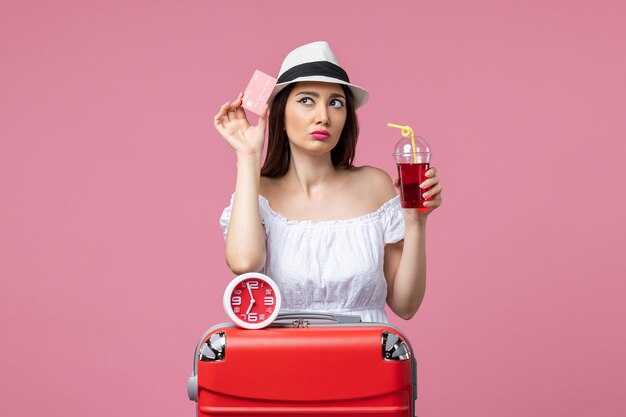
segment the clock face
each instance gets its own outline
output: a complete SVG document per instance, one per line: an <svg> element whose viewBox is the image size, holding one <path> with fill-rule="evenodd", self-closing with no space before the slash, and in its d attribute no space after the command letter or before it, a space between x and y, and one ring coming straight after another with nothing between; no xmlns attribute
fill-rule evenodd
<svg viewBox="0 0 626 417"><path fill-rule="evenodd" d="M280 309L280 293L275 283L268 277L259 273L246 273L238 276L230 283L225 292L224 297L224 309L231 319L238 325L245 328L253 329L257 329L265 327L271 323L276 317Z"/></svg>

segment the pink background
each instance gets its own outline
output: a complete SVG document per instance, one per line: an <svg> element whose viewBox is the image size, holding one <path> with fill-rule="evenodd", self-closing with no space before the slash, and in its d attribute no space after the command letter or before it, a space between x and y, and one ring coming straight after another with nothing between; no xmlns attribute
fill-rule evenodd
<svg viewBox="0 0 626 417"><path fill-rule="evenodd" d="M379 166L395 176L390 152L399 132L386 127L387 122L408 124L430 141L444 188L444 205L431 216L428 226L428 275L425 301L411 322L392 317L410 336L419 361L419 416L619 416L626 407L625 262L624 184L626 67L626 6L620 1L436 2L314 1L259 2L159 1L111 2L53 1L3 2L0 13L0 416L194 416L194 403L187 400L186 389L195 343L206 327L226 320L220 304L223 290L233 276L225 265L222 234L217 221L235 185L235 156L211 125L219 106L244 89L255 68L276 75L285 54L299 44L327 39L353 82L371 90L371 101L359 111L362 130L356 163Z"/></svg>

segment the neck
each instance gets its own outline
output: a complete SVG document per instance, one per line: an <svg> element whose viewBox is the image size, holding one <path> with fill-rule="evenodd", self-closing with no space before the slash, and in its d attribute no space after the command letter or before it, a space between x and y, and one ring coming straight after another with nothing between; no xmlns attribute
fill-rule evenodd
<svg viewBox="0 0 626 417"><path fill-rule="evenodd" d="M319 155L313 155L295 152L294 153L292 148L289 169L287 173L285 179L289 187L300 192L308 198L312 198L323 193L327 190L329 185L337 179L337 172L331 161L330 153Z"/></svg>

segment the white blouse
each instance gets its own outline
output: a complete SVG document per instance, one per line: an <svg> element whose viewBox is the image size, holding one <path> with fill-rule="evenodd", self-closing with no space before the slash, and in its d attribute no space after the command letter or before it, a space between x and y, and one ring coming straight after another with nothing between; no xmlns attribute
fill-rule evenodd
<svg viewBox="0 0 626 417"><path fill-rule="evenodd" d="M404 218L398 195L393 197L374 212L350 219L313 222L308 220L289 220L271 208L267 199L259 194L260 217L266 233L266 263L261 272L273 279L279 287L282 295L281 313L301 311L360 315L363 322L389 323L384 309L387 293L387 284L383 273L384 250L385 244L399 242L404 236ZM220 222L226 239L234 197L232 193L229 206L223 210Z"/></svg>

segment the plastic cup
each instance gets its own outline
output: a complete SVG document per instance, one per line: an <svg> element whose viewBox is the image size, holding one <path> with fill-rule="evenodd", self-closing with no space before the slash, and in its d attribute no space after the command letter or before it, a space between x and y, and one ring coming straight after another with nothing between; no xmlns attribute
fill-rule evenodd
<svg viewBox="0 0 626 417"><path fill-rule="evenodd" d="M426 174L430 165L430 153L421 152L417 153L394 154L398 172L398 176L400 184L400 194L401 206L404 208L424 208L424 202L430 200L430 198L424 198L422 194L429 189L421 189L419 185L427 179Z"/></svg>
<svg viewBox="0 0 626 417"><path fill-rule="evenodd" d="M424 202L430 200L432 197L425 199L422 194L429 189L421 189L419 185L427 179L426 174L430 166L431 152L429 145L423 137L415 136L412 130L409 126L403 126L392 124L387 125L392 127L401 128L403 137L396 143L393 155L397 166L400 189L401 205L404 208L424 208Z"/></svg>

